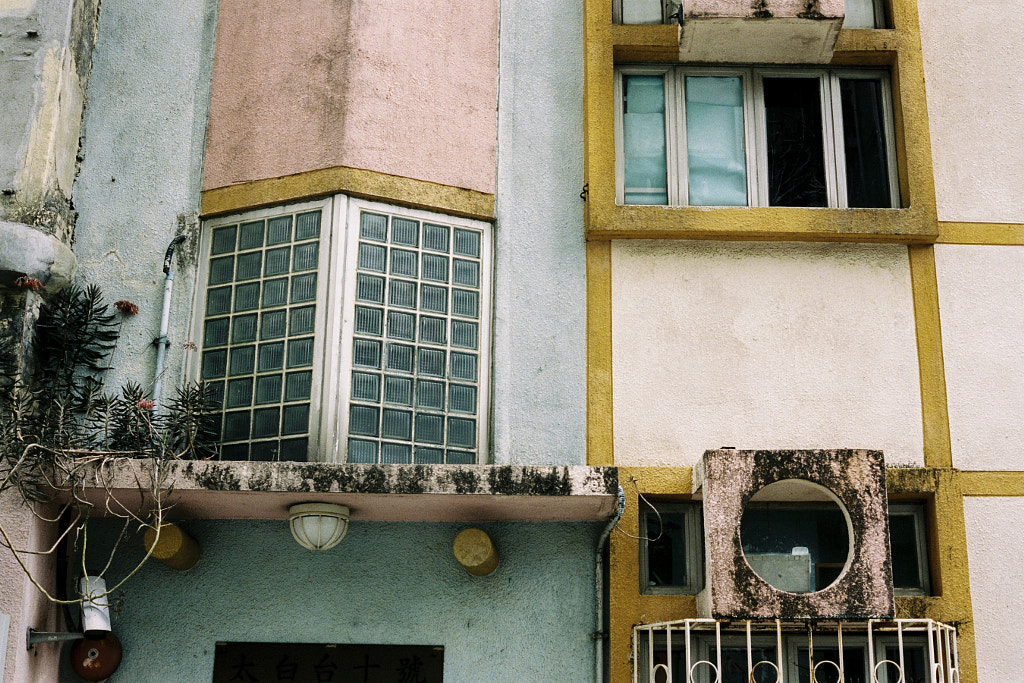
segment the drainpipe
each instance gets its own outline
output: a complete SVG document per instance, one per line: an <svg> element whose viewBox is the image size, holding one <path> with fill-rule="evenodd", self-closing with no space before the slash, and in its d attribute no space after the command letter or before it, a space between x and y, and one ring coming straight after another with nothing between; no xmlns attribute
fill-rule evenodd
<svg viewBox="0 0 1024 683"><path fill-rule="evenodd" d="M170 344L168 337L171 295L173 286L173 272L171 268L172 257L175 250L185 239L185 235L179 235L172 240L165 253L163 265L163 271L165 275L164 292L159 336L153 342L157 347L157 353L153 395L154 412L158 409L161 400L162 386L162 380L167 349Z"/></svg>
<svg viewBox="0 0 1024 683"><path fill-rule="evenodd" d="M593 636L595 644L595 683L602 683L604 670L603 653L604 640L608 635L604 633L603 578L604 563L603 552L611 532L620 520L625 508L625 497L623 489L619 485L617 499L617 508L612 518L604 529L598 542L595 557L595 587L596 627Z"/></svg>

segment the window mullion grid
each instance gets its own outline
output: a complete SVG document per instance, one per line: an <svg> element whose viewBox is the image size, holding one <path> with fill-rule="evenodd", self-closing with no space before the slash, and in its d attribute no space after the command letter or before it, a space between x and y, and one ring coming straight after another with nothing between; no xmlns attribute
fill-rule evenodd
<svg viewBox="0 0 1024 683"><path fill-rule="evenodd" d="M686 73L684 69L676 68L666 72L665 81L666 158L668 201L669 206L688 205L688 168L685 93L685 83Z"/></svg>

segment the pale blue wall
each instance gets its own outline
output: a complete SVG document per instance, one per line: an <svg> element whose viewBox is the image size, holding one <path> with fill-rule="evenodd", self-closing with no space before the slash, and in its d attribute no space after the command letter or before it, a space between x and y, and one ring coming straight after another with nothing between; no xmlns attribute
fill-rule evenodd
<svg viewBox="0 0 1024 683"><path fill-rule="evenodd" d="M353 522L346 538L334 549L316 554L295 544L284 521L196 521L181 523L202 545L201 561L188 572L176 572L152 560L114 598L123 598L123 607L113 615L113 628L123 645L126 657L110 683L210 683L216 641L315 642L444 645L444 683L583 683L593 680L594 581L593 553L599 524L511 523L477 525L489 532L502 557L498 569L488 577L472 577L457 563L451 551L452 540L465 524ZM130 543L107 579L119 577L142 553ZM98 545L101 534L117 533L113 522L93 522L90 547ZM78 679L65 673L67 683Z"/></svg>

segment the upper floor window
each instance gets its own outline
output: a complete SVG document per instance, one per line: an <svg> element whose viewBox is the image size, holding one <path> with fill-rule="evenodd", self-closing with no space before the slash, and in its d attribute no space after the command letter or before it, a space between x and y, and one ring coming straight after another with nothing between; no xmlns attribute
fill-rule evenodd
<svg viewBox="0 0 1024 683"><path fill-rule="evenodd" d="M685 206L762 206L872 208L891 208L899 205L889 74L878 70L749 68L625 67L617 73L617 196L619 203Z"/></svg>
<svg viewBox="0 0 1024 683"><path fill-rule="evenodd" d="M490 289L490 227L486 224L338 196L330 199L211 220L204 228L201 282L197 292L197 339L202 339L198 373L213 391L221 409L222 458L233 460L334 460L364 463L476 463L486 451Z"/></svg>
<svg viewBox="0 0 1024 683"><path fill-rule="evenodd" d="M613 16L615 23L628 24L657 24L668 23L679 4L676 0L613 0ZM885 11L883 0L845 0L845 17L842 28L855 29L886 28ZM751 6L748 1L744 6L745 10Z"/></svg>

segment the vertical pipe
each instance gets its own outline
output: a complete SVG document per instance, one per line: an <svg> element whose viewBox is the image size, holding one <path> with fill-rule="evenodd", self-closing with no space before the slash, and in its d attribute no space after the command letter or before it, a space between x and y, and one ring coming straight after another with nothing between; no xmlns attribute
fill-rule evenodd
<svg viewBox="0 0 1024 683"><path fill-rule="evenodd" d="M595 651L595 683L600 683L603 678L604 665L603 660L604 635L603 602L603 573L604 569L603 556L605 545L613 529L619 521L625 509L625 493L620 485L618 490L616 511L599 538L595 554L595 585L596 627L594 635Z"/></svg>
<svg viewBox="0 0 1024 683"><path fill-rule="evenodd" d="M171 261L175 248L185 240L185 235L179 235L172 240L165 253L163 265L164 279L164 288L159 335L154 343L157 347L156 367L153 388L153 408L154 412L158 411L162 398L162 382L167 348L170 343L168 337L171 295L173 287L173 272L171 268Z"/></svg>

